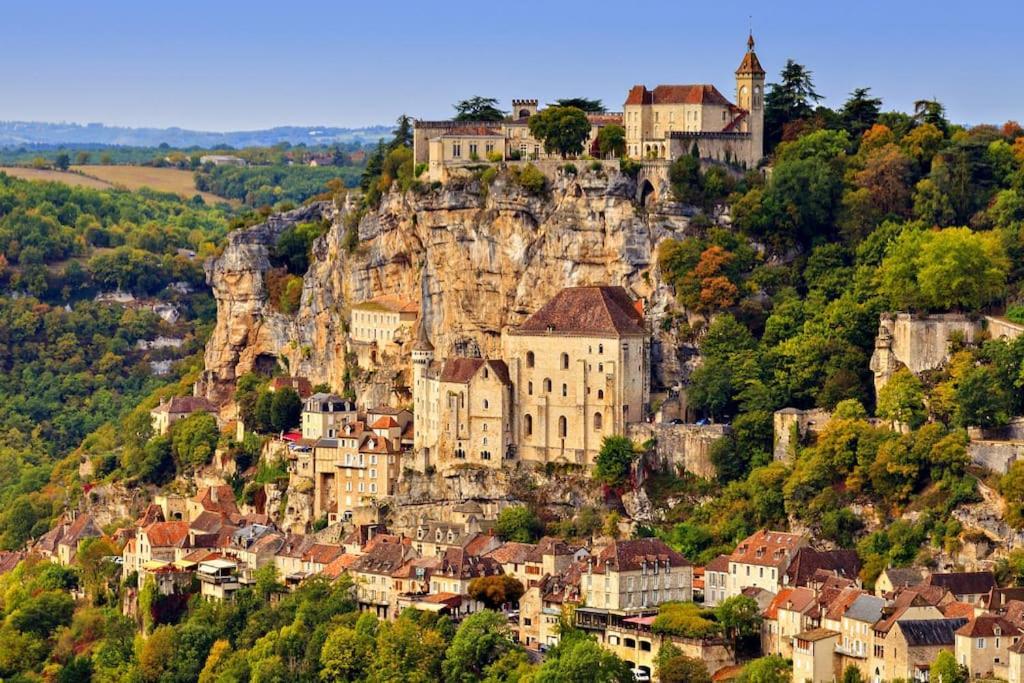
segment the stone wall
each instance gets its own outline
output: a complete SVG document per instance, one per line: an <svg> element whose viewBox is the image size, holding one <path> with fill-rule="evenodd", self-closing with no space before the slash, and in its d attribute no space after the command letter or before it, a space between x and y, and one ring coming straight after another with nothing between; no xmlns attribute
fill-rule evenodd
<svg viewBox="0 0 1024 683"><path fill-rule="evenodd" d="M972 463L1004 475L1014 463L1024 455L1024 417L1017 417L1004 426L995 428L969 428L968 433L969 439L968 450Z"/></svg>
<svg viewBox="0 0 1024 683"><path fill-rule="evenodd" d="M654 438L657 442L653 454L653 460L648 459L648 465L660 470L673 472L680 468L695 475L706 478L716 477L715 468L710 459L710 451L713 444L719 439L731 432L730 426L721 424L702 425L690 424L664 424L636 423L628 426L627 435L636 442L641 443Z"/></svg>
<svg viewBox="0 0 1024 683"><path fill-rule="evenodd" d="M949 359L950 340L959 333L968 344L974 342L982 328L981 322L959 314L943 314L920 316L906 313L882 314L874 351L869 365L873 372L876 393L887 383L889 378L901 367L905 366L915 374L941 366Z"/></svg>
<svg viewBox="0 0 1024 683"><path fill-rule="evenodd" d="M830 412L822 409L816 409L802 410L794 408L786 408L773 413L773 458L778 461L789 462L798 444L792 441L795 435L801 443L818 434L828 423L831 418Z"/></svg>
<svg viewBox="0 0 1024 683"><path fill-rule="evenodd" d="M1003 339L1012 340L1024 334L1024 325L1019 324L1002 317L992 316L985 316L984 320L986 328L993 339Z"/></svg>

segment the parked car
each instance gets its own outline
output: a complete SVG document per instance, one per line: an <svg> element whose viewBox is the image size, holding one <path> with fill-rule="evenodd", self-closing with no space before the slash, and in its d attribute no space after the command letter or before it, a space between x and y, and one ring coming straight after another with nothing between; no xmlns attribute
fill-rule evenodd
<svg viewBox="0 0 1024 683"><path fill-rule="evenodd" d="M640 668L633 668L632 670L634 681L647 683L651 681L650 673L644 669Z"/></svg>

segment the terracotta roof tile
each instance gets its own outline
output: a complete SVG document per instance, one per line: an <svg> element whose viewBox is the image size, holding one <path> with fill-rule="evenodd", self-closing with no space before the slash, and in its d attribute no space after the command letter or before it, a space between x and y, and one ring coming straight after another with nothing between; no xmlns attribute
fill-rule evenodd
<svg viewBox="0 0 1024 683"><path fill-rule="evenodd" d="M614 571L639 571L644 564L651 565L656 562L663 564L667 561L670 567L682 567L691 566L684 556L671 548L660 539L651 538L617 541L601 549L593 560L593 573L604 573L606 567Z"/></svg>
<svg viewBox="0 0 1024 683"><path fill-rule="evenodd" d="M444 362L440 377L441 382L467 384L477 373L485 365L492 370L499 381L504 384L510 384L508 368L504 361L475 358L450 358Z"/></svg>
<svg viewBox="0 0 1024 683"><path fill-rule="evenodd" d="M1016 636L1021 635L1022 631L1003 616L990 614L983 614L972 619L957 630L956 635L971 637L993 637L997 628L1002 636Z"/></svg>
<svg viewBox="0 0 1024 683"><path fill-rule="evenodd" d="M741 542L730 556L730 561L738 563L777 567L785 570L795 556L797 551L805 541L805 537L795 534L765 530L760 530Z"/></svg>
<svg viewBox="0 0 1024 683"><path fill-rule="evenodd" d="M609 335L613 336L645 334L642 315L634 301L622 286L581 286L564 288L536 312L524 321L515 331L526 333L580 334Z"/></svg>
<svg viewBox="0 0 1024 683"><path fill-rule="evenodd" d="M151 547L171 547L179 545L188 537L189 529L188 523L181 521L174 521L170 522L157 522L146 527L142 531L146 536Z"/></svg>

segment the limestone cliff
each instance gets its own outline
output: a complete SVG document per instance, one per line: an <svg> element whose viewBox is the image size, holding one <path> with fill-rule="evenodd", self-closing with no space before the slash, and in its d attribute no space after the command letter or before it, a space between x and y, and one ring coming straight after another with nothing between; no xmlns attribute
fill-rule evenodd
<svg viewBox="0 0 1024 683"><path fill-rule="evenodd" d="M564 286L603 283L622 285L646 302L655 335L653 358L655 387L678 382L679 356L675 338L660 331L660 320L674 305L670 288L662 284L654 266L656 244L665 237L687 235L691 224L680 208L671 205L642 209L634 203L635 184L626 176L589 172L579 175L561 175L554 179L548 196L531 196L502 174L487 189L474 182L424 192L388 193L379 209L362 216L356 229L351 207L322 202L271 218L267 223L232 233L222 255L207 264L207 276L218 305L217 324L206 350L204 379L198 389L214 401L228 398L236 377L257 367L279 361L292 373L341 388L346 375L347 322L350 305L387 292L420 303L439 357L460 353L498 354L502 327L520 322ZM268 304L265 280L269 250L288 224L321 219L332 221L329 231L314 243L309 271L305 274L300 308L293 316L277 312ZM359 378L354 387L366 403L402 401L401 386L408 381L403 364ZM350 251L345 232L358 229L358 245Z"/></svg>

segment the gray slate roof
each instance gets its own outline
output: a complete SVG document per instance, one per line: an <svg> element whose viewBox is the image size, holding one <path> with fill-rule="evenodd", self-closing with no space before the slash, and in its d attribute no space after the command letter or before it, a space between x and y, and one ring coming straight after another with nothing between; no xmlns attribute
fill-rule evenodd
<svg viewBox="0 0 1024 683"><path fill-rule="evenodd" d="M954 632L968 622L967 618L952 618L950 619L935 619L898 621L897 625L903 633L909 646L930 646L953 645L955 641Z"/></svg>
<svg viewBox="0 0 1024 683"><path fill-rule="evenodd" d="M876 596L868 595L862 595L855 600L846 612L844 616L851 619L871 624L876 623L881 618L882 610L886 603L884 599Z"/></svg>

